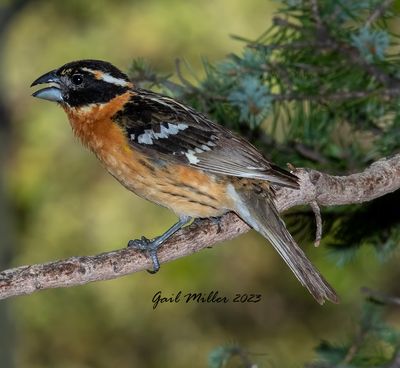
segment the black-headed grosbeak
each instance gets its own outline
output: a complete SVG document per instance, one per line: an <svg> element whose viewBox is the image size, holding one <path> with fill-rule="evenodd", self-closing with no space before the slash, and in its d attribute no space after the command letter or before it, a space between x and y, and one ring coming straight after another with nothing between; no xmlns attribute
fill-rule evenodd
<svg viewBox="0 0 400 368"><path fill-rule="evenodd" d="M110 174L129 190L144 198L170 209L181 219L164 234L152 240L144 238L130 241L129 245L146 252L151 256L155 272L159 269L157 250L166 239L194 218L218 217L233 210L249 225L268 239L299 280L321 305L327 299L338 303L338 298L335 292L311 263L293 239L280 218L274 203L274 195L270 183L298 189L297 177L271 163L247 141L188 106L171 98L135 87L126 75L108 62L93 60L83 60L69 63L45 74L34 81L31 86L50 82L52 86L36 91L32 96L59 103L67 114L74 133L98 158Z"/></svg>

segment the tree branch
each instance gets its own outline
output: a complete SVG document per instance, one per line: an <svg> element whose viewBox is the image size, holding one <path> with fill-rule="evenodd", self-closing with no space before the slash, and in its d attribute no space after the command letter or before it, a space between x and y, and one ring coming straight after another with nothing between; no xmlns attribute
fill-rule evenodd
<svg viewBox="0 0 400 368"><path fill-rule="evenodd" d="M74 286L96 281L112 279L150 268L152 263L145 255L133 249L126 248L93 256L73 257L64 260L42 264L23 266L7 270L0 273L0 299L31 293L43 289ZM277 188L276 204L280 213L294 206L314 203L324 206L330 206L365 202L397 190L400 186L400 153L390 158L379 160L360 173L344 176L333 176L310 169L296 169L295 174L300 178L300 191L286 188ZM232 213L227 213L221 220L219 224L206 219L194 223L176 234L160 249L159 258L161 262L166 262L192 254L222 241L231 239L249 230L249 226Z"/></svg>

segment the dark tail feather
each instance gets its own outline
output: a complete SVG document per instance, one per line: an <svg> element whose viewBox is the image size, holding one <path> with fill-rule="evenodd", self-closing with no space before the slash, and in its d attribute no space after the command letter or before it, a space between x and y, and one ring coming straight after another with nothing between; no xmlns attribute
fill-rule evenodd
<svg viewBox="0 0 400 368"><path fill-rule="evenodd" d="M270 165L272 170L273 170L273 175L271 175L271 179L267 179L273 183L295 189L299 189L299 181L298 177L291 173L271 163Z"/></svg>
<svg viewBox="0 0 400 368"><path fill-rule="evenodd" d="M321 305L326 299L338 304L339 299L335 291L327 282L316 268L310 262L302 250L296 243L286 228L278 213L271 197L268 193L258 194L251 191L230 188L235 191L237 207L235 211L243 220L268 239L295 275L302 285L306 287L313 296Z"/></svg>

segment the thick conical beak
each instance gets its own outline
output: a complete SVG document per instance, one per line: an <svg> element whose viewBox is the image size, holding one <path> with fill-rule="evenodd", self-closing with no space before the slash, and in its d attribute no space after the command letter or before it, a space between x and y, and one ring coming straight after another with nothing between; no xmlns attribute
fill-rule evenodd
<svg viewBox="0 0 400 368"><path fill-rule="evenodd" d="M48 83L54 83L56 86L47 87L39 90L33 93L32 96L43 99L56 102L62 102L63 100L62 94L59 85L60 80L56 73L56 69L52 71L47 73L36 79L31 85L31 87L36 85Z"/></svg>

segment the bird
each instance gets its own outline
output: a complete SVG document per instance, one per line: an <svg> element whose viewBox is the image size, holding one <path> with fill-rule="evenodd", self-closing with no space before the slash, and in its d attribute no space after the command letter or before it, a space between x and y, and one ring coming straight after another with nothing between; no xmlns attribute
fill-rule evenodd
<svg viewBox="0 0 400 368"><path fill-rule="evenodd" d="M321 305L327 300L338 304L339 299L335 291L308 259L291 235L280 217L274 202L274 185L299 189L298 179L294 174L279 167L267 160L260 151L242 137L209 119L206 115L175 99L155 92L137 87L126 74L107 61L89 59L73 61L42 75L33 82L31 87L43 84L48 85L34 92L33 97L58 103L66 113L74 134L100 161L107 171L126 188L140 197L170 209L179 217L179 221L161 235L153 239L142 238L129 241L128 245L145 253L151 258L154 274L161 267L156 252L169 237L195 219L216 218L233 211L245 222L269 241L301 283Z"/></svg>

